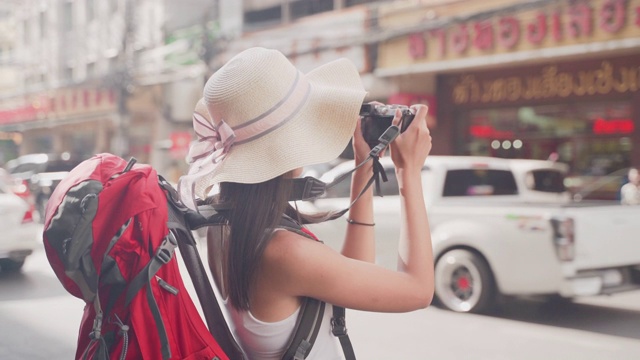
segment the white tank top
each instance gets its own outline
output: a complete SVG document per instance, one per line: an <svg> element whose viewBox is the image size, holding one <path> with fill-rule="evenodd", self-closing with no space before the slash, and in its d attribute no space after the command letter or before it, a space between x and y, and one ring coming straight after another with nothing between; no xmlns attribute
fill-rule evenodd
<svg viewBox="0 0 640 360"><path fill-rule="evenodd" d="M232 319L236 338L249 360L280 360L292 335L300 309L299 307L295 312L285 319L277 322L264 322L257 319L248 311L239 311L225 301L225 305ZM331 305L327 304L319 333L309 355L306 360L344 360L344 355L339 340L332 334L330 325L333 309Z"/></svg>

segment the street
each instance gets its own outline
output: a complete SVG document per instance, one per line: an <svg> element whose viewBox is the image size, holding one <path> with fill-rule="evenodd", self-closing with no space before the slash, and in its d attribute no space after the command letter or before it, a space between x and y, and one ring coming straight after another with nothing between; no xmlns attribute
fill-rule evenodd
<svg viewBox="0 0 640 360"><path fill-rule="evenodd" d="M359 359L506 359L573 359L580 360L637 359L640 352L640 291L615 296L584 299L574 303L547 304L530 300L511 300L492 315L459 314L433 307L405 314L382 314L348 311L347 320L350 335ZM14 360L70 359L74 356L78 325L82 312L83 302L69 295L62 287L50 268L43 249L39 249L28 259L21 274L0 274L0 359Z"/></svg>

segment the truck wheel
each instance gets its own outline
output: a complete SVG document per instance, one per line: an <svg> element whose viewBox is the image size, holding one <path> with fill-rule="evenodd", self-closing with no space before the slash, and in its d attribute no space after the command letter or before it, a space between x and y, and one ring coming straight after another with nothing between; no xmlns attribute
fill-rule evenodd
<svg viewBox="0 0 640 360"><path fill-rule="evenodd" d="M567 306L573 304L573 300L575 300L571 297L564 297L558 294L553 294L545 297L543 297L544 305L553 308Z"/></svg>
<svg viewBox="0 0 640 360"><path fill-rule="evenodd" d="M452 311L461 312L483 313L489 310L493 304L496 292L494 280L488 265L484 259L468 250L454 249L443 254L438 260L435 267L435 294L440 305Z"/></svg>
<svg viewBox="0 0 640 360"><path fill-rule="evenodd" d="M0 271L5 272L16 272L20 271L23 266L25 262L25 259L19 260L4 259L0 259Z"/></svg>

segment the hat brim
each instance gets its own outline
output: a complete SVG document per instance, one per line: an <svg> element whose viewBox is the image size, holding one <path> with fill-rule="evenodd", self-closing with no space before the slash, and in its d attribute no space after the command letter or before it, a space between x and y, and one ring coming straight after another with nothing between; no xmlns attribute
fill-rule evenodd
<svg viewBox="0 0 640 360"><path fill-rule="evenodd" d="M366 94L357 70L351 62L345 59L339 59L321 66L304 75L311 85L310 95L306 103L295 117L276 130L249 142L233 145L223 161L210 173L196 181L195 194L203 199L210 187L221 182L258 183L266 181L300 167L327 162L339 156L347 145L354 132L360 108Z"/></svg>

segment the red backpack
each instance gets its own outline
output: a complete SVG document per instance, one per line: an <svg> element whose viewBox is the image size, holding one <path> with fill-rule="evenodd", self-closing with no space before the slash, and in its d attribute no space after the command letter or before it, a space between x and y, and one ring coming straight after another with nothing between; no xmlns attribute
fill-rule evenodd
<svg viewBox="0 0 640 360"><path fill-rule="evenodd" d="M224 215L215 212L207 217L187 208L179 201L175 189L148 165L135 165L135 158L128 162L117 156L105 153L96 155L74 168L52 193L46 208L43 239L48 259L55 273L67 291L86 302L80 326L76 359L146 359L233 360L246 358L232 334L197 250L192 230L225 223ZM305 299L283 359L306 359L317 335L325 304L315 299ZM355 358L344 324L344 308L334 306L333 333L341 340L347 360ZM200 302L206 326L185 287L174 252L178 247ZM284 216L279 227L315 238L290 217Z"/></svg>
<svg viewBox="0 0 640 360"><path fill-rule="evenodd" d="M76 359L229 359L201 318L185 287L173 252L178 244L176 238L167 226L168 216L167 198L159 183L157 172L148 165L133 165L114 155L99 154L77 166L56 188L47 205L44 229L44 242L46 254L55 273L67 291L86 302L80 327Z"/></svg>

